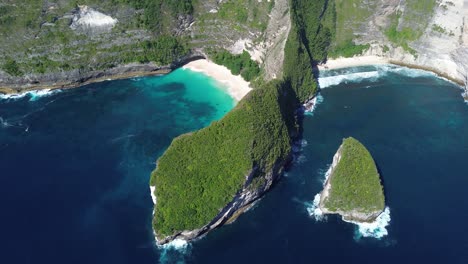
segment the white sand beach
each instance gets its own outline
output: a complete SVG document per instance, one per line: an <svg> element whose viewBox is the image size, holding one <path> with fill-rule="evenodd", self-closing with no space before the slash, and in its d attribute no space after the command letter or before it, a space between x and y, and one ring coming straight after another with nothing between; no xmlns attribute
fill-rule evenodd
<svg viewBox="0 0 468 264"><path fill-rule="evenodd" d="M208 60L200 59L189 63L182 67L185 69L190 69L190 70L203 73L219 82L219 83L227 88L227 91L231 97L237 101L239 101L248 93L252 90L250 87L250 83L246 81L240 76L236 76L231 73L230 70L223 66L218 65Z"/></svg>
<svg viewBox="0 0 468 264"><path fill-rule="evenodd" d="M330 70L344 68L360 66L375 65L385 64L389 64L391 62L386 58L375 56L358 56L360 57L344 58L330 59L324 64L322 64L318 66L319 70Z"/></svg>

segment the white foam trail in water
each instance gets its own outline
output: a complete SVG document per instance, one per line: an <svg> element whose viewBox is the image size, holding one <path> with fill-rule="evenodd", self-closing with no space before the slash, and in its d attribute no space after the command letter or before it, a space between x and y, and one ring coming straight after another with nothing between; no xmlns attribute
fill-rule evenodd
<svg viewBox="0 0 468 264"><path fill-rule="evenodd" d="M16 94L0 94L0 99L9 100L15 100L23 98L27 96L31 97L30 98L30 101L35 101L42 97L49 96L57 93L61 91L60 89L53 89L55 90L48 89L45 89L41 90L36 90L28 91Z"/></svg>
<svg viewBox="0 0 468 264"><path fill-rule="evenodd" d="M169 243L157 247L161 250L160 260L159 258L159 263L184 263L184 257L188 252L188 251L190 244L186 241L182 239L175 239ZM175 253L175 255L173 254L171 253Z"/></svg>
<svg viewBox="0 0 468 264"><path fill-rule="evenodd" d="M318 78L319 86L321 89L326 88L332 86L338 85L342 83L349 83L347 82L357 83L366 80L376 81L379 78L381 74L379 71L371 71L367 72L347 73L344 74L333 76L322 77Z"/></svg>
<svg viewBox="0 0 468 264"><path fill-rule="evenodd" d="M154 195L155 190L155 186L150 186L150 193L152 198L153 204L156 204L157 200L155 193Z"/></svg>
<svg viewBox="0 0 468 264"><path fill-rule="evenodd" d="M375 238L380 239L388 235L388 231L386 228L390 223L391 219L390 212L390 208L386 207L384 211L376 219L376 220L370 223L360 223L351 221L347 221L343 219L343 221L351 223L357 225L357 230L358 232L355 238L358 240L363 237L371 237Z"/></svg>

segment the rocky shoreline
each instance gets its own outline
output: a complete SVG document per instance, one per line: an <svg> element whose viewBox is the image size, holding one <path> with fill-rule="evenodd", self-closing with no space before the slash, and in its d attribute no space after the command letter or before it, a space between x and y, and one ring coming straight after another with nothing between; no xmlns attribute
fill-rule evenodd
<svg viewBox="0 0 468 264"><path fill-rule="evenodd" d="M112 80L125 79L136 77L168 74L174 70L181 67L190 62L201 59L205 59L206 55L201 52L195 52L176 61L169 65L160 66L153 63L140 64L138 63L127 64L104 70L99 70L86 72L78 69L65 72L50 73L38 75L33 74L20 77L0 76L0 94L13 94L36 90L40 90L49 89L49 90L74 88L89 84Z"/></svg>

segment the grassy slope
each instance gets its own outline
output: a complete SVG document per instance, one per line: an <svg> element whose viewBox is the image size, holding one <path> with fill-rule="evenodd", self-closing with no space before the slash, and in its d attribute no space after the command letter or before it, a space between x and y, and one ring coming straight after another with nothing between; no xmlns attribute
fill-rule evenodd
<svg viewBox="0 0 468 264"><path fill-rule="evenodd" d="M171 235L178 231L189 230L202 227L211 221L233 198L236 193L242 189L246 175L256 166L260 167L256 175L261 175L270 170L274 163L285 159L290 151L290 139L285 118L292 118L292 113L288 113L280 108L280 94L284 94L285 88L275 81L255 90L240 102L238 106L223 119L202 130L179 137L174 141L164 155L159 159L157 169L153 172L150 185L156 186L157 205L155 209L154 226L158 236L166 236ZM294 100L294 95L290 93L290 98Z"/></svg>
<svg viewBox="0 0 468 264"><path fill-rule="evenodd" d="M336 168L331 178L331 190L329 195L325 202L325 206L332 211L348 211L356 209L365 212L369 212L384 209L385 200L379 174L373 159L369 152L360 142L353 138L348 138L343 141L341 152L341 159Z"/></svg>

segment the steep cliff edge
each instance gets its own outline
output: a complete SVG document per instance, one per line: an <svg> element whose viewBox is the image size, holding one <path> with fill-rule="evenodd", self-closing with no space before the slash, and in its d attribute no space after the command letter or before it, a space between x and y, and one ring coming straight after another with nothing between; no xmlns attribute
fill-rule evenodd
<svg viewBox="0 0 468 264"><path fill-rule="evenodd" d="M343 0L334 0L337 2L336 39L334 45L339 46L351 41L357 45L367 45L361 55L374 55L387 58L394 63L417 67L433 71L461 83L465 83L468 70L468 24L468 2L461 0L430 0L426 1L414 0L378 0L374 1L354 0L347 3Z"/></svg>
<svg viewBox="0 0 468 264"><path fill-rule="evenodd" d="M358 141L353 138L348 138L343 140L342 144L333 158L333 162L328 172L324 189L321 193L319 207L324 214L340 214L346 221L365 222L372 222L383 212L385 205L385 200L379 174L375 164L368 150Z"/></svg>

